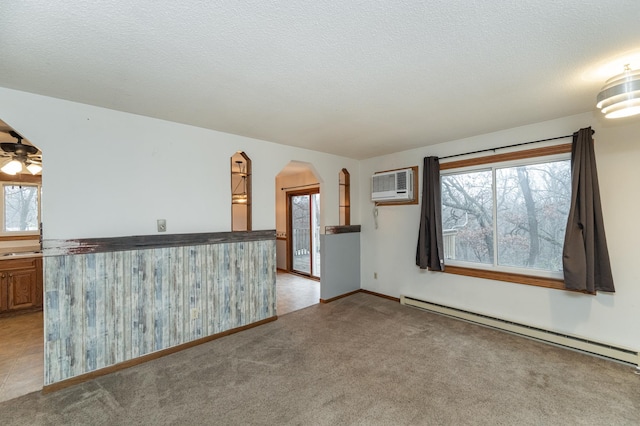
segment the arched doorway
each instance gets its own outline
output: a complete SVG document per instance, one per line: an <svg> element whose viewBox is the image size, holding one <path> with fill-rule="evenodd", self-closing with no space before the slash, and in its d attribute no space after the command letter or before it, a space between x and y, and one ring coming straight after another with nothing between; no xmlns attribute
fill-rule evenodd
<svg viewBox="0 0 640 426"><path fill-rule="evenodd" d="M320 222L322 211L320 201L321 179L311 163L292 161L276 175L276 200L277 262L278 316L320 302Z"/></svg>
<svg viewBox="0 0 640 426"><path fill-rule="evenodd" d="M4 362L0 362L0 402L42 389L44 378L44 360L43 287L42 258L40 240L41 224L40 213L42 177L42 152L7 124L0 120L0 186L2 190L0 238L0 340L3 347Z"/></svg>

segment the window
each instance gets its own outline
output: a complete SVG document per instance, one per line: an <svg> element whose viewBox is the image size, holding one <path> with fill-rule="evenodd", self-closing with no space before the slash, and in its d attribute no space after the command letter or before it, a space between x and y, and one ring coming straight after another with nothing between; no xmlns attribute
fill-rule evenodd
<svg viewBox="0 0 640 426"><path fill-rule="evenodd" d="M35 185L15 184L8 183L3 185L4 191L4 221L3 232L25 232L30 231L35 232L39 230L39 186Z"/></svg>
<svg viewBox="0 0 640 426"><path fill-rule="evenodd" d="M568 154L536 156L535 152L548 152L544 149L524 151L518 158L501 161L506 157L496 156L486 157L486 161L465 167L463 162L456 162L453 168L445 163L441 169L443 240L446 266L454 266L453 272L458 273L457 267L511 274L507 278L467 272L463 274L513 281L512 274L518 274L562 280L562 252L571 194L571 182L570 159Z"/></svg>

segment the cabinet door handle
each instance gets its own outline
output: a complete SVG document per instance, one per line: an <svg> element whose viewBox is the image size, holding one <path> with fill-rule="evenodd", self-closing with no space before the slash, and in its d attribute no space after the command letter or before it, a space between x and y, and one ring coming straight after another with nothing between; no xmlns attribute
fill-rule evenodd
<svg viewBox="0 0 640 426"><path fill-rule="evenodd" d="M13 274L9 274L9 277L13 277Z"/></svg>
<svg viewBox="0 0 640 426"><path fill-rule="evenodd" d="M3 272L0 277L3 278L5 278L5 274Z"/></svg>

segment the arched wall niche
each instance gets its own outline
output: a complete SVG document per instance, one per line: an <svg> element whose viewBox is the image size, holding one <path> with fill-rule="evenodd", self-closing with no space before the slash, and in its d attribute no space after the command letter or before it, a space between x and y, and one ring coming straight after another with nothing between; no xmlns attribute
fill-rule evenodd
<svg viewBox="0 0 640 426"><path fill-rule="evenodd" d="M231 207L232 231L248 231L252 230L251 172L251 160L246 153L242 151L238 151L230 158L231 182Z"/></svg>
<svg viewBox="0 0 640 426"><path fill-rule="evenodd" d="M339 226L347 226L351 224L350 217L350 175L347 169L343 168L339 173Z"/></svg>

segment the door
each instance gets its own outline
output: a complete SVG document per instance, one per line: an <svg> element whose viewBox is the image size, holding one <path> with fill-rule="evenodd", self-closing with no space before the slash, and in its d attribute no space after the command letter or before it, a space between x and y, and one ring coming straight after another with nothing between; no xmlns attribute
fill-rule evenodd
<svg viewBox="0 0 640 426"><path fill-rule="evenodd" d="M309 190L292 192L288 193L288 201L289 235L291 235L289 243L289 264L292 271L298 273L312 277L320 277L320 200L318 188Z"/></svg>
<svg viewBox="0 0 640 426"><path fill-rule="evenodd" d="M31 308L36 306L36 270L35 269L17 270L4 272L7 280L9 297L8 304L8 309L13 310Z"/></svg>

